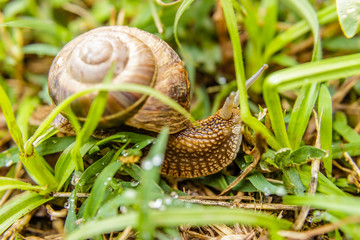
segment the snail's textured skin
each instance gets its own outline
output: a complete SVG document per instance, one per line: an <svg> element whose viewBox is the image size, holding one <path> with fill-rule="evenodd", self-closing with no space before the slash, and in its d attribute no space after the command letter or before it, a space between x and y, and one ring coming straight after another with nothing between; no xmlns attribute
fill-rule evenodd
<svg viewBox="0 0 360 240"><path fill-rule="evenodd" d="M126 83L135 83L150 86L170 97L177 102L188 111L190 106L190 86L185 69L178 55L163 41L151 34L138 29L124 26L100 27L81 35L70 42L59 52L51 67L49 77L49 93L56 106L66 98L78 91L102 82L107 72L115 61L115 66L113 83L119 85ZM108 101L103 116L99 123L99 129L95 131L94 136L101 137L108 136L125 124L129 126L155 133L160 132L164 125L170 128L170 135L163 165L161 169L162 174L176 177L191 178L209 175L219 171L231 163L235 158L242 140L240 118L240 112L236 107L235 93L231 94L227 99L223 107L215 114L194 124L190 123L183 115L152 97L147 97L137 93L119 92L111 91L108 95ZM78 99L71 104L72 109L80 121L85 121L91 104L97 94L93 92ZM65 132L74 134L73 128L67 119L60 114L54 122L55 126Z"/></svg>
<svg viewBox="0 0 360 240"><path fill-rule="evenodd" d="M169 139L164 162L161 171L162 174L177 177L188 178L192 178L209 175L219 171L231 163L235 158L240 146L242 139L240 120L240 111L237 109L232 109L233 114L230 119L223 119L219 113L219 111L215 114L205 119L198 121L196 125L191 125L187 128L175 134L169 136Z"/></svg>

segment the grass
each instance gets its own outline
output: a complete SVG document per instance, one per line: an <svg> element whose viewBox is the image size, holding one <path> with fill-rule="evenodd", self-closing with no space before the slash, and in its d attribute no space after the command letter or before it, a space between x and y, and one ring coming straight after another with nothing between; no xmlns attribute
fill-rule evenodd
<svg viewBox="0 0 360 240"><path fill-rule="evenodd" d="M19 1L0 2L0 97L0 105L7 127L0 125L0 170L0 233L4 236L32 236L30 229L36 226L42 230L44 238L49 232L46 226L51 220L47 217L30 219L43 205L58 210L67 209L63 225L56 231L68 239L116 239L136 237L140 239L172 239L178 237L185 239L208 236L245 235L251 239L267 235L272 239L283 239L291 235L300 238L317 236L341 239L360 239L359 208L360 169L357 163L360 150L358 99L360 94L359 76L360 72L360 56L355 45L350 44L355 39L359 24L355 16L359 11L355 1L337 1L338 9L332 1L310 4L307 0L279 2L274 0L250 1L198 1L184 0L172 5L164 4L160 1L96 1L76 4L68 1ZM221 101L233 90L239 90L244 139L242 150L231 167L211 176L188 180L168 179L158 175L168 137L167 127L156 137L123 131L102 141L91 136L103 111L108 90L128 90L154 96L194 121L191 116L172 100L149 88L128 84L121 89L108 82L113 74L110 70L103 84L75 94L56 107L36 129L27 125L36 106L40 103L50 103L46 90L47 71L51 60L64 44L81 33L92 28L110 24L124 24L137 27L156 34L173 46L185 62L192 85L192 98L203 100L197 101L193 116L202 117L217 109ZM49 126L59 112L66 111L71 116L68 106L74 99L91 92L100 92L92 105L87 121L82 126L75 117L70 118L77 133L77 137L62 137ZM265 63L270 65L268 72L247 93L245 79ZM146 157L140 164L126 162L140 159L144 153ZM324 44L336 40L336 46ZM230 45L234 51L225 51ZM354 39L342 38L343 34Z"/></svg>

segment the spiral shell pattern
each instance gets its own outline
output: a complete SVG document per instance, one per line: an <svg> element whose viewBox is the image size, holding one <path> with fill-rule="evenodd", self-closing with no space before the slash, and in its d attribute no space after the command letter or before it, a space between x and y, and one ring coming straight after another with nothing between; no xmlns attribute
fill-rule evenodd
<svg viewBox="0 0 360 240"><path fill-rule="evenodd" d="M132 83L150 86L172 98L185 108L189 110L189 84L186 72L180 59L167 43L158 38L154 35L138 29L124 26L114 26L110 27L101 27L83 34L69 42L59 53L54 60L49 73L49 93L55 105L59 103L76 92L101 83L112 65L115 64L114 76L112 80L113 84ZM145 96L139 93L110 91L108 95L108 102L102 118L99 123L99 127L115 127L122 123L135 127L156 132L160 131L163 125L169 125L172 132L180 131L186 126L187 121L183 116L154 98ZM96 93L92 93L78 99L71 104L72 109L81 122L85 120L92 102L96 96Z"/></svg>

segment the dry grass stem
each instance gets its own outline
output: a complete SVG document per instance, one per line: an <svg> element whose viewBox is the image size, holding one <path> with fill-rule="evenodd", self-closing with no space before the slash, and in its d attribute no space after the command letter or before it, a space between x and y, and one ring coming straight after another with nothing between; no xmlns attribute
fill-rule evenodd
<svg viewBox="0 0 360 240"><path fill-rule="evenodd" d="M290 231L281 231L277 232L282 236L287 238L288 239L309 239L316 236L328 233L337 229L343 225L355 223L359 223L360 221L360 216L351 216L335 223L328 224L318 227L317 228L302 232Z"/></svg>

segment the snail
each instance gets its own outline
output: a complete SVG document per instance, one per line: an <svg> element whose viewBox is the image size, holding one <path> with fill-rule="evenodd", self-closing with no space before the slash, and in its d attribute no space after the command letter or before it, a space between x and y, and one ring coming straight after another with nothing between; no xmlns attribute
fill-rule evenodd
<svg viewBox="0 0 360 240"><path fill-rule="evenodd" d="M115 61L114 76L112 82L116 84L127 83L135 83L150 86L170 97L188 111L190 107L190 86L186 71L181 60L174 50L165 42L154 35L139 29L125 26L111 26L96 28L77 37L64 46L55 58L50 68L48 90L52 101L56 105L75 92L102 82L107 72ZM155 133L160 131L165 124L170 130L170 134L163 164L161 168L161 174L175 177L192 178L209 175L217 172L229 165L235 158L242 141L240 110L236 108L238 104L234 92L227 98L222 108L213 115L194 124L182 115L153 97L135 93L110 91L108 95L107 105L98 126L103 129L114 128L121 124ZM71 108L80 121L85 121L88 112L92 101L95 97L96 93L83 96L72 103ZM56 127L61 130L69 131L71 127L65 116L59 116L55 122ZM248 87L255 78L247 82Z"/></svg>

